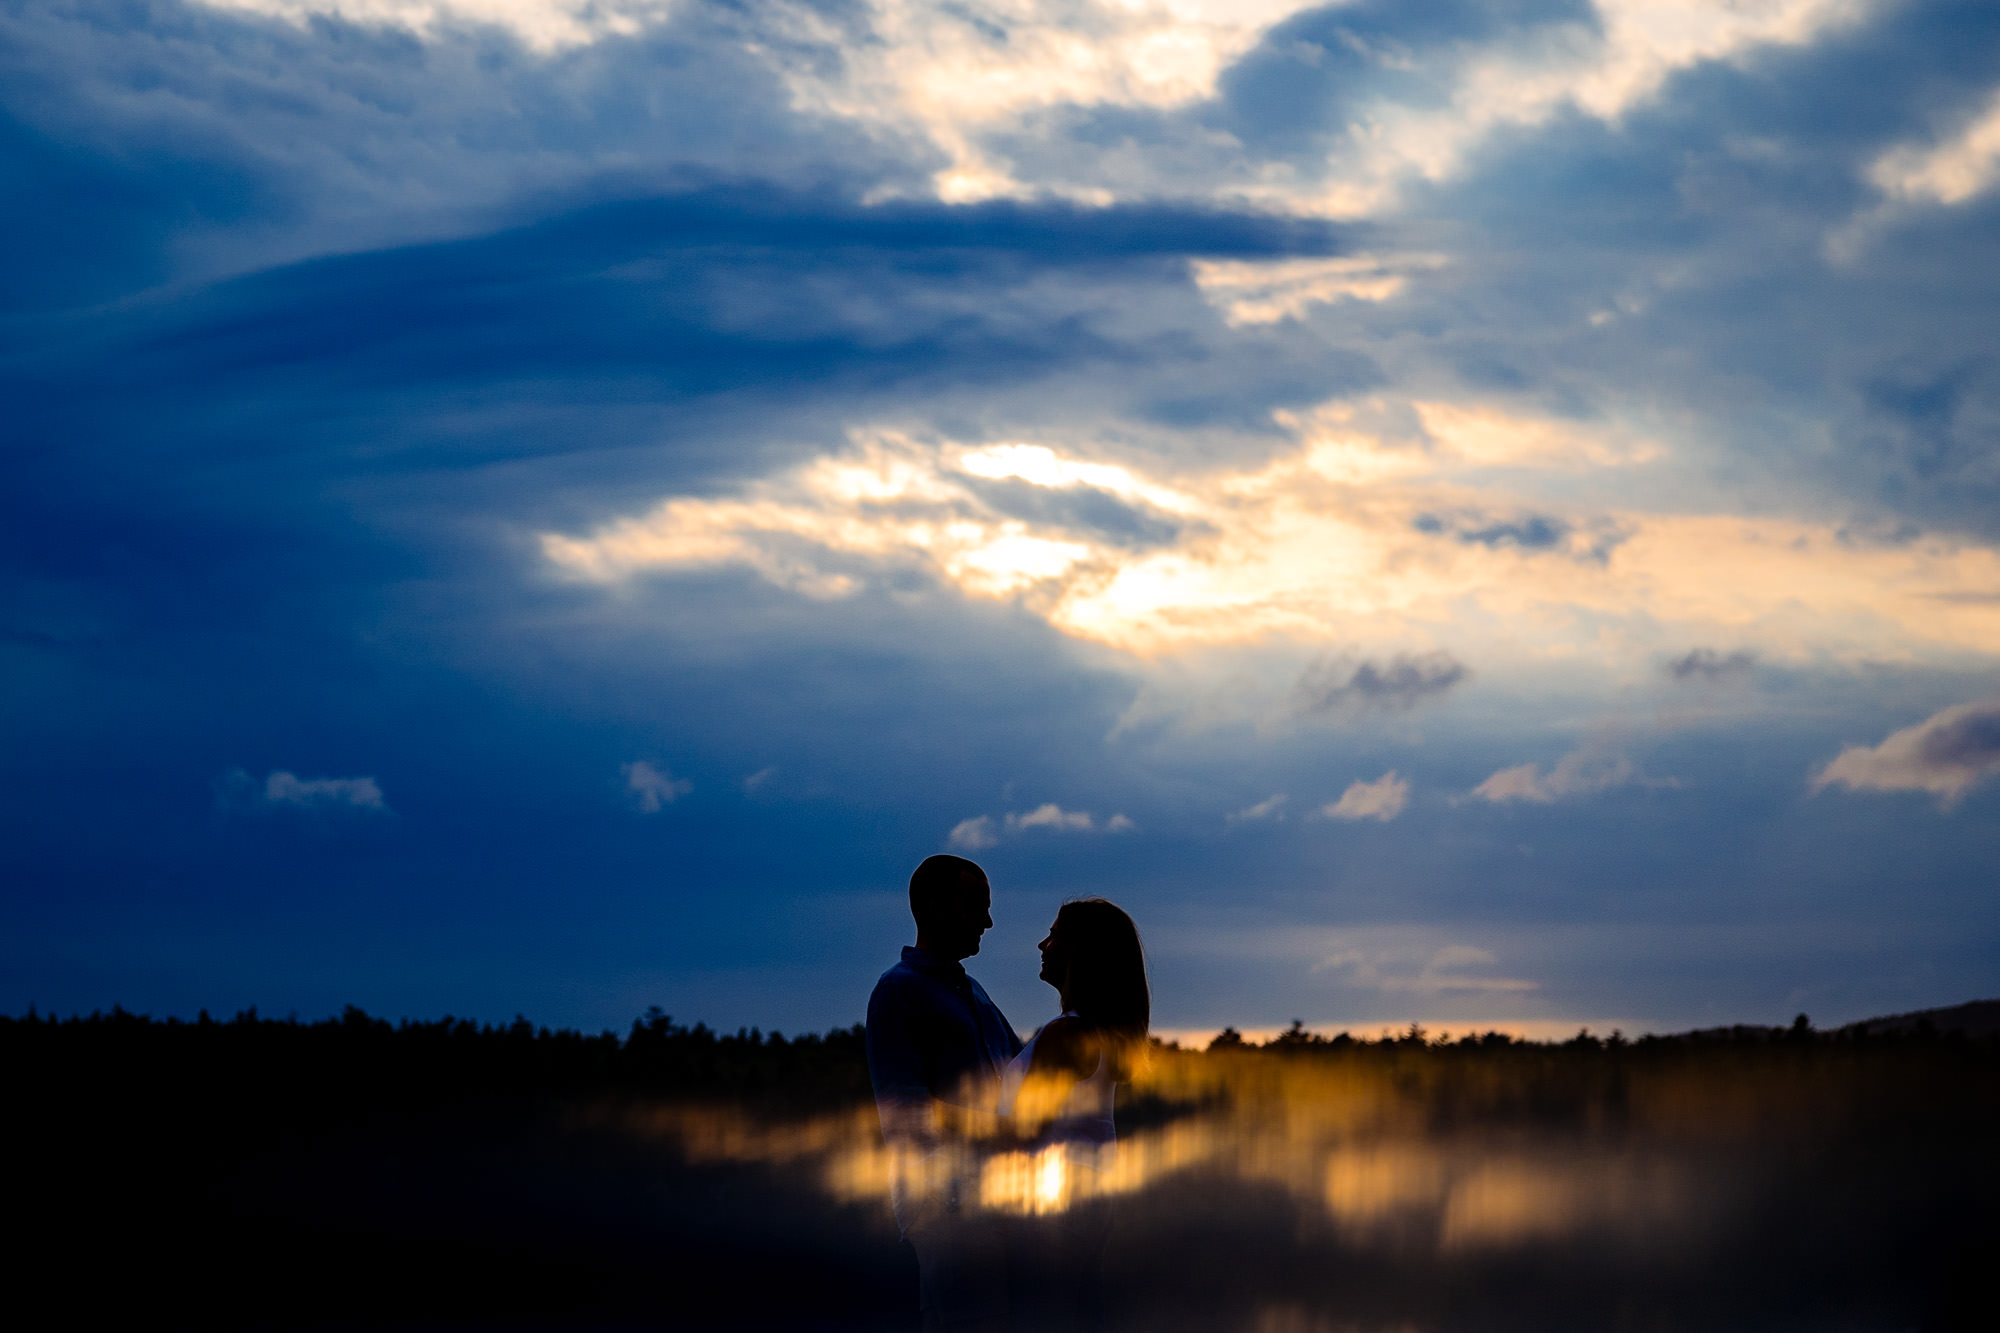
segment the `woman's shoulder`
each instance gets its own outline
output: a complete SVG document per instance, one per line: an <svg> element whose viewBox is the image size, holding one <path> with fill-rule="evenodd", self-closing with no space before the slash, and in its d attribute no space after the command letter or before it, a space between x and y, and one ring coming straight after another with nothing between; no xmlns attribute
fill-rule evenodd
<svg viewBox="0 0 2000 1333"><path fill-rule="evenodd" d="M1052 1020L1041 1028L1035 1039L1033 1061L1035 1067L1047 1071L1061 1070L1087 1076L1096 1066L1099 1053L1100 1034L1074 1016L1066 1014Z"/></svg>

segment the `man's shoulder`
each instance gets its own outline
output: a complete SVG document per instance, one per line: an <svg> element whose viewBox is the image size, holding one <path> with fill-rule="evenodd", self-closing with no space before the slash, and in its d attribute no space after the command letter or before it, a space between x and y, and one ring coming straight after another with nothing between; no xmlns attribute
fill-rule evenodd
<svg viewBox="0 0 2000 1333"><path fill-rule="evenodd" d="M930 986L928 980L906 960L899 960L879 976L872 993L871 1000L885 996L928 993Z"/></svg>

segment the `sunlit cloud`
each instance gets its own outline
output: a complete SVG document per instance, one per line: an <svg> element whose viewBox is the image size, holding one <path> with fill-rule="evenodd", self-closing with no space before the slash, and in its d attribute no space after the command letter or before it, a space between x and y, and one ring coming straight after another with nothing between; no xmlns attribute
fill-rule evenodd
<svg viewBox="0 0 2000 1333"><path fill-rule="evenodd" d="M1992 188L2000 178L2000 91L1996 91L1962 128L1934 143L1899 145L1880 156L1869 169L1868 178L1889 198L1910 203L1948 206L1964 203Z"/></svg>
<svg viewBox="0 0 2000 1333"><path fill-rule="evenodd" d="M621 772L626 781L626 788L639 812L650 814L655 813L694 789L690 780L674 778L670 772L647 761L642 760L622 765Z"/></svg>
<svg viewBox="0 0 2000 1333"><path fill-rule="evenodd" d="M2000 91L1993 92L1967 119L1940 137L1898 144L1881 154L1870 165L1865 175L1881 196L1878 203L1859 212L1829 232L1825 246L1828 257L1839 264L1853 264L1877 237L1920 210L1961 206L1988 193L2000 179Z"/></svg>
<svg viewBox="0 0 2000 1333"><path fill-rule="evenodd" d="M1587 745L1564 756L1546 774L1533 762L1497 771L1472 790L1473 797L1500 804L1520 801L1546 805L1565 798L1597 793L1644 780L1660 786L1664 780L1645 780L1629 757L1601 748Z"/></svg>
<svg viewBox="0 0 2000 1333"><path fill-rule="evenodd" d="M2000 772L2000 701L1989 700L1947 708L1916 725L1894 732L1875 747L1851 746L1817 773L1811 783L1815 792L1836 784L1851 791L1925 791L1937 796L1942 807L1950 809L1977 785Z"/></svg>
<svg viewBox="0 0 2000 1333"><path fill-rule="evenodd" d="M873 0L867 7L870 42L844 43L833 23L802 4L787 9L791 27L809 39L845 46L839 65L773 48L770 53L786 76L800 108L872 126L882 135L919 135L948 160L931 178L936 197L954 203L1053 193L1091 203L1111 203L1117 193L1101 184L1022 177L1019 165L994 152L985 141L995 130L1022 130L1035 115L1054 107L1120 106L1158 110L1182 106L1212 95L1218 73L1276 20L1309 6L1309 0L1258 0L1240 5L1188 0L990 0L977 5L949 6L917 0Z"/></svg>
<svg viewBox="0 0 2000 1333"><path fill-rule="evenodd" d="M1356 255L1326 258L1261 261L1191 261L1191 273L1201 293L1231 327L1266 324L1305 317L1311 307L1344 301L1384 302L1404 291L1411 273L1444 266L1445 258L1433 255Z"/></svg>
<svg viewBox="0 0 2000 1333"><path fill-rule="evenodd" d="M678 0L198 0L213 7L280 18L303 26L316 17L336 18L352 24L400 28L426 37L449 25L485 25L508 30L530 50L546 55L613 36L630 35L669 16L679 7Z"/></svg>
<svg viewBox="0 0 2000 1333"><path fill-rule="evenodd" d="M1406 808L1411 784L1392 770L1373 782L1355 780L1338 800L1323 807L1321 813L1328 818L1350 821L1368 819L1384 822L1392 820Z"/></svg>
<svg viewBox="0 0 2000 1333"><path fill-rule="evenodd" d="M1243 187L1242 193L1261 201L1339 217L1356 217L1391 210L1407 180L1441 181L1454 177L1497 130L1540 126L1567 110L1611 122L1653 98L1675 73L1704 61L1733 61L1770 46L1800 46L1860 17L1873 6L1863 0L1597 0L1595 22L1555 22L1485 46L1452 44L1432 62L1452 93L1442 103L1381 101L1363 106L1322 177L1310 183L1290 181ZM1393 49L1378 54L1383 63L1411 58Z"/></svg>
<svg viewBox="0 0 2000 1333"><path fill-rule="evenodd" d="M1662 642L1725 638L1767 658L1937 659L1965 653L2000 654L2000 604L1982 594L2000 583L2000 552L1969 538L1941 535L1871 545L1821 521L1718 513L1563 512L1543 502L1509 511L1487 463L1505 458L1519 487L1580 469L1629 467L1629 448L1582 446L1584 428L1479 408L1416 405L1427 427L1454 442L1442 452L1369 432L1323 413L1291 418L1298 443L1250 471L1179 475L1041 443L960 444L883 431L854 433L851 447L718 497L671 497L640 517L613 520L584 535L542 534L542 551L556 572L605 585L652 573L740 567L808 599L849 598L899 571L924 573L967 596L1015 601L1063 632L1148 656L1223 645L1340 643L1347 652L1389 649L1387 663L1327 683L1327 700L1414 699L1463 679L1457 660L1408 646L1447 633L1487 662L1656 660ZM1172 536L1136 544L1083 518L1009 513L975 483L1001 477L1054 491L1095 491Z"/></svg>

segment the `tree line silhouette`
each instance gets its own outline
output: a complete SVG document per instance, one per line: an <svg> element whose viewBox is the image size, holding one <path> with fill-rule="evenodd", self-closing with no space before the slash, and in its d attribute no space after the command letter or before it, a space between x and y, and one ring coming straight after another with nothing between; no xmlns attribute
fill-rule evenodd
<svg viewBox="0 0 2000 1333"><path fill-rule="evenodd" d="M654 1006L621 1037L610 1029L594 1034L535 1025L522 1016L507 1024L483 1024L460 1017L389 1022L350 1005L338 1016L315 1021L262 1017L253 1007L219 1022L203 1012L195 1020L155 1019L118 1008L85 1016L0 1018L0 1058L11 1069L56 1088L108 1082L160 1091L250 1085L269 1091L298 1090L345 1100L395 1090L417 1099L472 1093L574 1096L632 1094L756 1100L776 1095L803 1108L847 1103L869 1095L862 1026L788 1037L751 1028L729 1034L679 1023Z"/></svg>
<svg viewBox="0 0 2000 1333"><path fill-rule="evenodd" d="M866 1101L870 1096L861 1024L792 1036L747 1027L732 1033L677 1022L657 1005L635 1020L623 1037L609 1029L594 1034L533 1024L523 1016L502 1025L455 1017L391 1022L350 1005L338 1016L312 1021L261 1016L254 1007L226 1019L156 1019L117 1008L84 1016L0 1016L0 1060L29 1087L77 1090L113 1085L166 1097L249 1087L268 1097L297 1092L320 1106L388 1096L421 1100L462 1095L653 1096L775 1103L806 1111ZM1301 1020L1260 1044L1227 1027L1206 1045L1207 1054L1422 1059L1460 1065L1486 1056L1513 1064L1657 1058L1699 1059L1705 1051L1739 1066L1757 1053L1817 1052L1824 1057L1949 1050L1966 1059L2000 1058L2000 1038L1939 1030L1923 1019L1899 1029L1871 1031L1866 1023L1822 1033L1801 1013L1789 1027L1739 1026L1667 1036L1596 1036L1585 1030L1560 1042L1534 1042L1494 1031L1438 1040L1418 1024L1374 1038L1310 1031Z"/></svg>

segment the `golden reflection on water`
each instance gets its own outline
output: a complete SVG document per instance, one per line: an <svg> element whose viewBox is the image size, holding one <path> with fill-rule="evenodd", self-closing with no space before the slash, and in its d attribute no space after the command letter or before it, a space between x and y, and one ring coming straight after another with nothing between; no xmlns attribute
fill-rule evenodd
<svg viewBox="0 0 2000 1333"><path fill-rule="evenodd" d="M925 1153L885 1146L872 1106L794 1120L765 1120L715 1106L665 1106L620 1114L624 1127L671 1143L691 1162L759 1163L782 1169L842 1202L887 1205L897 1180L908 1190L952 1193L965 1204L1014 1215L1051 1216L1091 1199L1134 1195L1175 1181L1200 1189L1235 1183L1286 1192L1346 1240L1464 1251L1582 1235L1653 1243L1698 1223L1726 1192L1682 1117L1728 1116L1730 1105L1698 1090L1661 1086L1642 1098L1652 1109L1621 1106L1618 1132L1601 1133L1606 1108L1586 1102L1558 1124L1543 1119L1472 1114L1450 1131L1435 1125L1438 1089L1412 1085L1411 1074L1378 1060L1221 1058L1168 1051L1142 1075L1135 1094L1181 1111L1122 1133L1116 1145L1017 1145L1000 1136L966 1136ZM1504 1103L1508 1076L1476 1073L1451 1095Z"/></svg>

